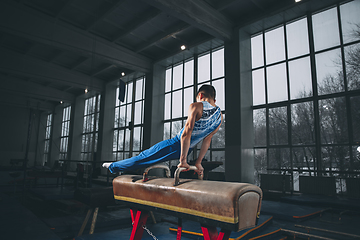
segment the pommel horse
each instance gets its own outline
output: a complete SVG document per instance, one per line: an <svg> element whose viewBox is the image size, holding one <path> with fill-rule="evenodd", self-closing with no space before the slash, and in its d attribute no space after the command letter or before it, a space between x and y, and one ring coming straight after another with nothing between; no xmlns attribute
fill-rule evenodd
<svg viewBox="0 0 360 240"><path fill-rule="evenodd" d="M255 226L259 217L262 197L262 192L260 188L254 185L245 183L210 181L194 179L185 179L179 180L179 174L186 168L179 168L175 171L174 180L168 178L148 177L147 175L149 170L155 168L165 168L168 177L170 174L170 169L163 165L159 165L145 170L143 177L136 175L123 175L116 177L113 181L113 186L114 198L118 201L124 202L130 206L133 225L130 240L139 240L141 239L149 211L157 211L170 214L179 218L177 236L177 240L181 240L182 226L182 219L189 219L200 223L205 240L225 240L229 238L231 231L238 231ZM191 166L190 170L195 170L196 166ZM221 228L221 232L217 233L217 227Z"/></svg>

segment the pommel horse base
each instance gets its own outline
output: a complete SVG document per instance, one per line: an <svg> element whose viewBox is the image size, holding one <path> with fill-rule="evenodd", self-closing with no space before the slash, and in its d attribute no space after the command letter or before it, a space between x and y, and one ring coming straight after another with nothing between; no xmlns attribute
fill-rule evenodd
<svg viewBox="0 0 360 240"><path fill-rule="evenodd" d="M177 240L181 239L182 226L181 219L189 219L200 223L205 240L224 240L229 238L231 231L238 231L255 226L260 212L262 196L262 192L260 188L254 185L245 183L223 182L192 179L183 179L179 182L179 174L183 169L179 168L175 174L175 180L168 178L164 178L148 177L146 169L143 177L136 175L123 175L118 177L113 180L113 186L114 198L118 201L127 203L130 207L133 227L130 240L140 240L142 236L148 215L150 211L157 211L170 214L179 218L177 236ZM221 232L217 233L217 227L221 228Z"/></svg>

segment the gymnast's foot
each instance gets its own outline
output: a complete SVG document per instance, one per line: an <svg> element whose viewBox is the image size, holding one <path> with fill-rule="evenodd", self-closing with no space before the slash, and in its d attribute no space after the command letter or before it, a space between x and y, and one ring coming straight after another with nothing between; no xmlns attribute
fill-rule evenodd
<svg viewBox="0 0 360 240"><path fill-rule="evenodd" d="M107 163L103 163L102 167L109 168L109 166L113 163L109 162L105 162Z"/></svg>

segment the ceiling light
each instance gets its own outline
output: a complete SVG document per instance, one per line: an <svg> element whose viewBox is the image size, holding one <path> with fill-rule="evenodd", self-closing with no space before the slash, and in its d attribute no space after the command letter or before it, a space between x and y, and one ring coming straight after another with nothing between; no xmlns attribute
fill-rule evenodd
<svg viewBox="0 0 360 240"><path fill-rule="evenodd" d="M295 0L295 2L300 2L302 0Z"/></svg>
<svg viewBox="0 0 360 240"><path fill-rule="evenodd" d="M63 101L61 99L60 104L63 104Z"/></svg>
<svg viewBox="0 0 360 240"><path fill-rule="evenodd" d="M185 50L186 48L185 44L184 46L183 44L180 48L182 49L180 50Z"/></svg>
<svg viewBox="0 0 360 240"><path fill-rule="evenodd" d="M123 72L120 74L123 76L125 76L125 73Z"/></svg>
<svg viewBox="0 0 360 240"><path fill-rule="evenodd" d="M86 93L88 93L88 89L86 87L85 92Z"/></svg>

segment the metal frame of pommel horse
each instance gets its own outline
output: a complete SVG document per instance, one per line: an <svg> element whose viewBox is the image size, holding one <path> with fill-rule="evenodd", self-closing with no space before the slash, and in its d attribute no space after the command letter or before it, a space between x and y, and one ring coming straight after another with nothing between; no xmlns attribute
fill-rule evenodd
<svg viewBox="0 0 360 240"><path fill-rule="evenodd" d="M113 180L113 184L114 198L118 201L125 202L130 208L133 227L131 233L130 240L140 240L142 236L148 216L154 211L169 213L174 216L178 217L177 240L181 240L182 226L182 219L184 218L196 221L200 223L203 234L205 240L225 240L229 239L231 231L237 231L255 226L259 217L262 197L262 192L260 188L254 185L245 183L237 183L210 181L200 181L196 179L183 179L180 183L179 174L187 168L177 168L174 174L174 181L168 178L148 177L149 170L156 168L164 168L167 176L170 177L170 169L165 165L155 165L148 168L144 172L143 177L136 175L121 175ZM196 166L192 166L187 170L196 170ZM219 234L217 230L217 227L222 228ZM201 175L198 179L202 179Z"/></svg>

